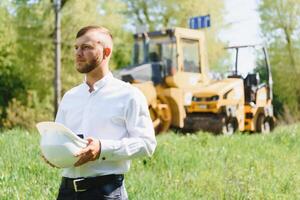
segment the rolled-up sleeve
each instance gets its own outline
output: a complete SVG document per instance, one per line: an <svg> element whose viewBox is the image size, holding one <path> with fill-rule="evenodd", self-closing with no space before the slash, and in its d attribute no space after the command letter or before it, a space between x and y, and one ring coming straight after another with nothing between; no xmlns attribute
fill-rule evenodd
<svg viewBox="0 0 300 200"><path fill-rule="evenodd" d="M131 159L136 157L145 156L152 156L156 147L157 143L155 137L155 133L150 115L149 113L148 106L145 96L137 89L136 89L134 94L127 103L127 107L125 116L126 120L126 126L128 133L128 137L122 139L117 141L115 140L101 140L101 157L104 157L108 160Z"/></svg>

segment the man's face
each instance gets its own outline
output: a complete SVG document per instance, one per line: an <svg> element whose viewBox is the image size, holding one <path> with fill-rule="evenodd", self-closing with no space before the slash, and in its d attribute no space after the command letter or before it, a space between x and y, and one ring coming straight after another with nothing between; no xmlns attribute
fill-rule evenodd
<svg viewBox="0 0 300 200"><path fill-rule="evenodd" d="M88 32L82 36L76 39L75 48L76 65L76 69L81 73L88 73L100 65L103 59L103 46L100 41L101 41L101 34L100 34L96 31L90 31Z"/></svg>

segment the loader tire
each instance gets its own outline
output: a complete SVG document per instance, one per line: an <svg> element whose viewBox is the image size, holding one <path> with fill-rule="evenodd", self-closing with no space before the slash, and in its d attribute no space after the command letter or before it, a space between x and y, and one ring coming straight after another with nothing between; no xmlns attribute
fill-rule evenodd
<svg viewBox="0 0 300 200"><path fill-rule="evenodd" d="M238 123L236 119L237 118L232 118L228 119L224 118L223 117L222 124L223 122L222 129L221 133L224 135L232 135L237 131L238 127Z"/></svg>
<svg viewBox="0 0 300 200"><path fill-rule="evenodd" d="M156 136L157 135L163 133L165 133L169 128L171 124L171 111L167 101L161 98L157 98L155 106L150 105L149 108L149 110L154 127Z"/></svg>
<svg viewBox="0 0 300 200"><path fill-rule="evenodd" d="M266 134L270 133L273 129L274 127L274 123L272 118L270 117L265 117L265 115L264 114L260 114L257 120L256 125L256 130L257 132L262 134Z"/></svg>

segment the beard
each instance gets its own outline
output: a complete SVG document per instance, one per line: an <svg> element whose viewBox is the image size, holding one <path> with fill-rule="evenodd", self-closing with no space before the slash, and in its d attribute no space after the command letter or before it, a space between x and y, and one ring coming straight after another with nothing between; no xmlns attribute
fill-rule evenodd
<svg viewBox="0 0 300 200"><path fill-rule="evenodd" d="M83 73L88 73L95 69L97 67L98 67L101 61L100 61L96 58L87 63L85 63L82 65L77 64L77 68L76 68L78 72Z"/></svg>

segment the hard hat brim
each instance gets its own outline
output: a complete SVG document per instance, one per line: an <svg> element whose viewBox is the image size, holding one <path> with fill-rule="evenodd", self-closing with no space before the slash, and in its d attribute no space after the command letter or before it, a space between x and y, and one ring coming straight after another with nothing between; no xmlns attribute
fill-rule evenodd
<svg viewBox="0 0 300 200"><path fill-rule="evenodd" d="M36 126L41 136L41 140L40 144L41 150L45 158L52 164L58 167L63 168L73 167L74 163L79 159L73 155L81 149L87 146L88 141L83 139L79 137L69 129L62 124L48 121L49 122L39 122Z"/></svg>
<svg viewBox="0 0 300 200"><path fill-rule="evenodd" d="M36 124L36 126L40 134L42 135L48 131L57 132L63 133L71 139L77 142L85 144L87 144L89 143L85 140L76 135L75 133L68 128L63 125L63 124L56 122L47 121L45 122L40 122Z"/></svg>

